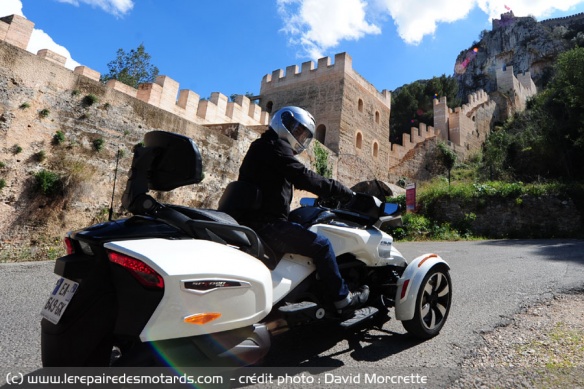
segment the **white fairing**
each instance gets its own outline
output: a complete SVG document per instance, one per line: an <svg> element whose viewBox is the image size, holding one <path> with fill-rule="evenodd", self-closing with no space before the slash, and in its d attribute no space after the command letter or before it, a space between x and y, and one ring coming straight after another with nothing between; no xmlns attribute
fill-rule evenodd
<svg viewBox="0 0 584 389"><path fill-rule="evenodd" d="M316 224L309 229L325 236L330 240L336 255L339 256L345 253L352 253L360 260L369 266L374 267L390 265L403 266L407 264L404 258L393 245L393 237L375 228L362 229L358 228L350 228L326 224Z"/></svg>
<svg viewBox="0 0 584 389"><path fill-rule="evenodd" d="M431 268L439 264L443 264L449 269L448 265L439 255L429 253L420 256L416 258L409 264L399 280L395 300L396 301L395 310L396 319L401 321L410 320L414 317L416 300L420 287L425 276ZM404 286L406 284L405 292L403 292Z"/></svg>
<svg viewBox="0 0 584 389"><path fill-rule="evenodd" d="M328 237L337 256L350 252L369 266L375 267L389 265L401 266L405 267L407 263L402 255L393 245L393 237L375 228L363 229L321 224L311 226L310 230ZM286 254L272 272L273 294L274 304L276 304L311 274L316 270L311 258L295 254Z"/></svg>
<svg viewBox="0 0 584 389"><path fill-rule="evenodd" d="M318 224L310 227L310 230L328 237L337 256L350 252L366 264L373 267L390 265L406 267L407 263L405 259L393 244L393 237L375 228L363 229L337 226L326 224ZM272 272L272 282L274 290L274 304L276 304L316 270L312 259L301 255L293 254L286 254Z"/></svg>
<svg viewBox="0 0 584 389"><path fill-rule="evenodd" d="M285 254L277 266L272 272L272 280L274 305L278 302L301 283L308 276L315 271L315 267L311 258L295 254Z"/></svg>
<svg viewBox="0 0 584 389"><path fill-rule="evenodd" d="M140 260L152 267L163 277L165 286L162 300L140 335L142 342L207 334L239 328L256 323L270 312L273 302L272 281L269 269L259 260L232 247L204 240L189 240L147 239L106 243L105 248L125 254ZM185 282L198 280L237 281L241 286L235 287L219 287L204 291L192 290L185 287ZM189 316L203 313L220 313L221 317L202 325L185 323L184 319Z"/></svg>

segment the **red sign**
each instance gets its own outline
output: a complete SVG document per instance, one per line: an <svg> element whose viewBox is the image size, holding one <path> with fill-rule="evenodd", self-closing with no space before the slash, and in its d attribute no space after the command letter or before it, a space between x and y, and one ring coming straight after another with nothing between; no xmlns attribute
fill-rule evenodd
<svg viewBox="0 0 584 389"><path fill-rule="evenodd" d="M415 183L411 183L406 185L406 211L409 211L414 212L416 209L416 187Z"/></svg>

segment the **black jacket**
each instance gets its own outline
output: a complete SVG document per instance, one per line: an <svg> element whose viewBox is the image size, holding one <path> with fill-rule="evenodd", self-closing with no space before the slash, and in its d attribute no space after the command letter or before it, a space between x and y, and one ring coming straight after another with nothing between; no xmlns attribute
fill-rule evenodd
<svg viewBox="0 0 584 389"><path fill-rule="evenodd" d="M340 199L350 199L353 192L348 188L334 180L325 178L308 169L299 161L295 157L292 148L288 142L280 139L273 129L268 129L262 136L251 144L239 170L239 180L252 183L259 187L262 193L262 202L261 209L243 216L241 222L245 224L266 223L277 220L288 220L294 187L308 191L320 197L336 197Z"/></svg>

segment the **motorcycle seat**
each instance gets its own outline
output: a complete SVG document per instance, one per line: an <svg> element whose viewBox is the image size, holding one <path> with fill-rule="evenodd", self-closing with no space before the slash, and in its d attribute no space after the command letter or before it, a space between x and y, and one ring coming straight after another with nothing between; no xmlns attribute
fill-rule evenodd
<svg viewBox="0 0 584 389"><path fill-rule="evenodd" d="M217 222L228 225L239 225L236 220L226 213L209 209L199 209L176 205L165 205L178 211L194 220L204 220ZM220 231L214 231L214 233L218 235L228 243L238 246L250 246L250 242L246 235L241 232L228 229L224 229Z"/></svg>
<svg viewBox="0 0 584 389"><path fill-rule="evenodd" d="M167 206L177 211L194 220L201 220L217 222L227 226L232 225L240 225L232 216L224 212L210 209L199 209L176 205L167 204ZM226 228L227 229L214 230L212 232L227 243L245 249L250 248L251 244L247 236L241 232ZM261 261L272 271L275 267L283 255L275 252L260 239L258 240L261 246L260 255L256 257Z"/></svg>

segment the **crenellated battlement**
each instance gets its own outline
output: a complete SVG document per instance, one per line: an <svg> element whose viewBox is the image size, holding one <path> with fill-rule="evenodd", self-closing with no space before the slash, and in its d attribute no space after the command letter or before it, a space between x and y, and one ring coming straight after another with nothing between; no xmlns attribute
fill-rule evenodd
<svg viewBox="0 0 584 389"><path fill-rule="evenodd" d="M411 127L409 134L402 134L402 144L390 144L391 151L389 165L390 168L398 165L407 153L414 149L417 145L430 139L434 138L438 135L438 131L432 126L428 126L421 122L418 127Z"/></svg>
<svg viewBox="0 0 584 389"><path fill-rule="evenodd" d="M352 58L346 53L340 53L335 55L334 63L333 64L330 57L326 57L320 58L317 62L316 68L313 61L309 61L302 63L300 71L297 65L288 66L285 71L282 69L275 70L270 74L266 74L262 80L262 88L268 88L271 86L280 86L287 83L295 83L303 81L308 81L316 77L326 73L341 72L347 72L352 70Z"/></svg>
<svg viewBox="0 0 584 389"><path fill-rule="evenodd" d="M582 12L577 14L569 16L549 19L541 21L540 23L546 26L551 27L558 25L560 25L571 24L569 23L584 21L584 12Z"/></svg>
<svg viewBox="0 0 584 389"><path fill-rule="evenodd" d="M212 94L209 100L200 99L199 95L189 90L179 90L179 83L167 76L158 76L154 83L140 84L137 89L115 80L107 81L106 86L181 117L199 124L238 123L245 125L267 125L270 115L245 96L237 96L231 103L226 95L216 92ZM34 24L23 17L16 15L0 18L0 40L26 50L33 30ZM36 54L40 57L55 64L65 67L66 57L47 49L41 49ZM100 81L100 73L85 66L77 66L73 72L96 81Z"/></svg>
<svg viewBox="0 0 584 389"><path fill-rule="evenodd" d="M459 108L461 113L464 115L468 115L472 111L483 104L488 102L489 98L488 94L484 90L480 90L476 92L468 95L468 103L463 105Z"/></svg>
<svg viewBox="0 0 584 389"><path fill-rule="evenodd" d="M299 69L299 65L291 65L283 69L274 70L271 74L267 74L262 78L261 87L262 94L271 92L272 90L286 86L299 84L305 82L311 82L317 79L331 75L341 75L346 74L351 76L370 92L376 95L378 99L389 107L391 104L391 97L389 91L384 90L380 93L377 89L356 72L353 70L352 59L348 53L345 52L334 55L334 63L330 57L325 57L318 59L316 67L314 61L309 61L302 63Z"/></svg>

